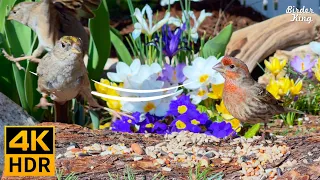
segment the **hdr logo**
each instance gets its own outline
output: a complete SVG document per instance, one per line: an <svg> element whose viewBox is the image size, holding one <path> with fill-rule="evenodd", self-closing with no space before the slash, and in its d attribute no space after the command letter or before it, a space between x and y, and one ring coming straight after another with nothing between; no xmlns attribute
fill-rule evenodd
<svg viewBox="0 0 320 180"><path fill-rule="evenodd" d="M5 159L4 176L54 176L55 172L55 132L53 126L6 126L5 129L4 148Z"/></svg>

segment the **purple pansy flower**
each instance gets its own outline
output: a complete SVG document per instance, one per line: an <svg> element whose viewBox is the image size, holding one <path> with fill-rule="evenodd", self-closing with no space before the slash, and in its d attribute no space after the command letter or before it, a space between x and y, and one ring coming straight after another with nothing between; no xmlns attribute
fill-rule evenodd
<svg viewBox="0 0 320 180"><path fill-rule="evenodd" d="M232 133L234 133L234 129L233 131L231 124L229 123L227 123L224 121L220 122L214 122L210 125L208 129L205 133L209 135L212 135L218 138L224 138L231 134Z"/></svg>
<svg viewBox="0 0 320 180"><path fill-rule="evenodd" d="M183 28L177 28L175 32L172 32L169 26L167 24L162 27L162 40L164 45L162 50L165 55L169 57L170 61L174 55L175 56L180 50L187 48L179 48L179 45L181 41L181 36L182 32L186 29L186 25L185 24L181 27Z"/></svg>
<svg viewBox="0 0 320 180"><path fill-rule="evenodd" d="M189 118L187 114L183 114L185 115L181 115L175 118L175 120L170 124L171 130L171 132L177 132L184 131L188 130L188 126L190 123L190 122Z"/></svg>
<svg viewBox="0 0 320 180"><path fill-rule="evenodd" d="M112 125L112 128L110 128L114 131L121 132L135 132L136 130L136 126L139 121L140 117L140 113L138 112L136 112L131 115L135 118L133 119L132 119L126 116L122 116L121 119L116 120Z"/></svg>
<svg viewBox="0 0 320 180"><path fill-rule="evenodd" d="M169 82L171 84L176 84L184 82L186 78L183 73L183 69L186 65L184 63L180 63L175 67L173 67L166 63L167 64L165 64L160 77L159 76L159 80L166 82Z"/></svg>
<svg viewBox="0 0 320 180"><path fill-rule="evenodd" d="M306 55L304 59L303 59L298 56L296 56L291 60L290 64L291 66L296 72L303 73L307 72L308 73L308 77L311 78L312 76L312 67L315 65L316 61L317 60L311 60L311 56L310 55Z"/></svg>
<svg viewBox="0 0 320 180"><path fill-rule="evenodd" d="M169 106L169 110L167 112L167 116L176 116L176 117L184 114L188 114L191 110L192 111L196 110L196 106L192 103L189 96L183 95L176 100L171 101L170 105Z"/></svg>
<svg viewBox="0 0 320 180"><path fill-rule="evenodd" d="M201 112L197 111L198 110L190 112L188 116L190 123L187 124L187 129L192 132L197 133L198 133L202 132L205 126L209 126L211 122L209 119L208 115L205 113L199 113Z"/></svg>
<svg viewBox="0 0 320 180"><path fill-rule="evenodd" d="M158 121L156 122L155 123L153 128L153 132L159 134L164 134L169 133L168 130L168 125L162 122Z"/></svg>
<svg viewBox="0 0 320 180"><path fill-rule="evenodd" d="M149 132L148 133L154 132L153 131L155 125L155 122L158 121L158 117L154 116L149 113L147 113L142 121L141 119L139 123L138 122L139 128L138 132L141 133Z"/></svg>

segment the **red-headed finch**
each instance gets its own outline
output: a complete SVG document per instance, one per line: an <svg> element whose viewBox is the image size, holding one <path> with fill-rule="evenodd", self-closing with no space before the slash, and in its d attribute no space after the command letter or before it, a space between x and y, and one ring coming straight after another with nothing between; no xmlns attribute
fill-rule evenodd
<svg viewBox="0 0 320 180"><path fill-rule="evenodd" d="M272 94L268 92L265 88L254 80L251 76L247 66L244 62L239 59L229 56L225 56L217 65L212 68L218 71L225 78L225 82L223 92L223 96L222 98L227 109L233 117L238 119L243 122L250 123L257 123L264 122L264 131L262 137L264 139L267 126L267 122L275 115L276 115L288 112L297 112L299 111L282 106L280 101L274 98Z"/></svg>

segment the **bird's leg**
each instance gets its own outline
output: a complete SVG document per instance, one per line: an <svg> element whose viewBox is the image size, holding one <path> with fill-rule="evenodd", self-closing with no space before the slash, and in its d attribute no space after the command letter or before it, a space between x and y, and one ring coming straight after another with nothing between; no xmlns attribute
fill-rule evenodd
<svg viewBox="0 0 320 180"><path fill-rule="evenodd" d="M39 104L36 105L36 107L40 108L40 107L44 109L47 109L48 106L53 106L53 104L48 102L46 98L49 96L45 93L42 93L42 98L41 96Z"/></svg>
<svg viewBox="0 0 320 180"><path fill-rule="evenodd" d="M2 51L3 55L4 53L4 57L5 57L9 60L16 63L16 67L17 66L19 70L24 70L25 72L25 68L21 66L19 62L25 60L29 59L31 62L38 63L40 62L40 59L36 57L38 57L44 52L44 48L42 48L41 46L39 47L33 52L31 56L27 56L19 57L16 58L11 55L9 55L3 48Z"/></svg>

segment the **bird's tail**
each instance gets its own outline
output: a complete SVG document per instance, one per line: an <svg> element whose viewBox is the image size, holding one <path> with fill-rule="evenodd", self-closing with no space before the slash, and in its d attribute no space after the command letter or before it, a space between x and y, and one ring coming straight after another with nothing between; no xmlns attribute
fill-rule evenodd
<svg viewBox="0 0 320 180"><path fill-rule="evenodd" d="M285 111L287 112L291 112L301 114L306 114L306 113L292 108L285 107Z"/></svg>

